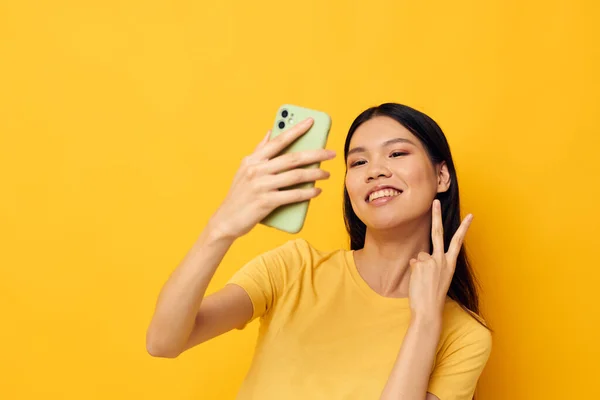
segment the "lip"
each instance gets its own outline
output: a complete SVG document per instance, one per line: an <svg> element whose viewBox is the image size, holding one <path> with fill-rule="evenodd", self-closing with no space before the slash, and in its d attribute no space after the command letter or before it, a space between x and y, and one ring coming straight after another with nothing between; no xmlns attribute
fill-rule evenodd
<svg viewBox="0 0 600 400"><path fill-rule="evenodd" d="M385 189L392 189L397 191L401 193L403 192L403 190L398 188L391 185L379 185L374 187L366 194L365 200L368 204L369 202L368 200L371 194L377 191Z"/></svg>

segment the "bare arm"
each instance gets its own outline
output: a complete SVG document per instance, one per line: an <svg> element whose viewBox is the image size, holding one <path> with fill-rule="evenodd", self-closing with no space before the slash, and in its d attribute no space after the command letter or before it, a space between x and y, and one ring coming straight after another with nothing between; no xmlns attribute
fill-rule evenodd
<svg viewBox="0 0 600 400"><path fill-rule="evenodd" d="M227 287L203 300L207 288L218 266L234 240L221 235L208 226L180 265L173 273L163 287L158 297L155 312L147 332L147 350L151 355L161 357L176 357L183 351L197 344L244 324L252 316L252 305L249 298L241 288Z"/></svg>
<svg viewBox="0 0 600 400"><path fill-rule="evenodd" d="M381 398L382 399L406 400L410 399L429 400L438 399L427 391L429 379L441 330L441 318L435 319L412 319L401 347L398 357Z"/></svg>
<svg viewBox="0 0 600 400"><path fill-rule="evenodd" d="M317 168L297 168L333 158L335 153L323 149L291 153L278 156L280 152L309 130L312 123L310 118L270 141L268 133L250 156L245 157L226 198L189 252L167 281L159 294L154 314L147 331L146 348L151 355L161 357L176 357L185 350L246 323L253 316L251 300L242 288L229 285L203 300L207 288L218 266L234 241L248 232L273 210L282 205L308 200L317 196L321 192L318 188L279 190L300 183L329 178L329 173Z"/></svg>

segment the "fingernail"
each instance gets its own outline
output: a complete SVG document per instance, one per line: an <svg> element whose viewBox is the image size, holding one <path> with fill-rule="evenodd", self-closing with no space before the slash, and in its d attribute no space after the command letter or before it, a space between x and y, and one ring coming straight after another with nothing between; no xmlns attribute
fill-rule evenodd
<svg viewBox="0 0 600 400"><path fill-rule="evenodd" d="M328 150L328 153L331 157L335 157L336 156L336 152L333 150Z"/></svg>
<svg viewBox="0 0 600 400"><path fill-rule="evenodd" d="M308 124L312 122L314 120L310 117L309 117L303 121L303 124Z"/></svg>

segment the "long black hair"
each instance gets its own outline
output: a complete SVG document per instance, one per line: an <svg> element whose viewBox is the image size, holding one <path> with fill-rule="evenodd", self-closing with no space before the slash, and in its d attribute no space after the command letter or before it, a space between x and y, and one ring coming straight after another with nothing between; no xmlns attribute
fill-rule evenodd
<svg viewBox="0 0 600 400"><path fill-rule="evenodd" d="M438 124L431 118L423 113L405 105L393 103L386 103L368 109L361 113L353 122L346 137L344 149L344 158L346 162L350 143L357 128L363 123L377 116L384 116L394 119L418 138L426 150L431 162L435 165L445 161L451 179L450 188L445 192L436 194L441 203L445 249L447 251L452 238L461 223L458 180L449 145L445 136ZM455 272L447 295L459 304L485 326L480 311L477 280L470 265L465 246L462 246L457 259ZM344 216L346 228L350 238L350 246L352 250L363 249L365 241L366 226L358 217L353 210L347 189L344 185ZM430 237L430 249L434 248Z"/></svg>

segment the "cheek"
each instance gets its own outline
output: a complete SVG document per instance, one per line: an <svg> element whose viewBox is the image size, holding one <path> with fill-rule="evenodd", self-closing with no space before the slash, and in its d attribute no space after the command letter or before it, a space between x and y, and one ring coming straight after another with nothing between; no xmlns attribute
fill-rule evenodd
<svg viewBox="0 0 600 400"><path fill-rule="evenodd" d="M407 176L407 180L409 181L409 185L413 186L417 186L420 187L428 183L430 179L428 175L424 170L420 169L417 169L413 171Z"/></svg>
<svg viewBox="0 0 600 400"><path fill-rule="evenodd" d="M358 193L359 189L359 185L357 184L356 177L353 176L353 174L347 174L345 180L345 186L351 201L353 203L355 202L357 198L360 194Z"/></svg>
<svg viewBox="0 0 600 400"><path fill-rule="evenodd" d="M433 181L435 184L435 177L430 165L422 160L420 162L416 162L410 165L408 165L405 171L404 176L409 186L429 186Z"/></svg>

